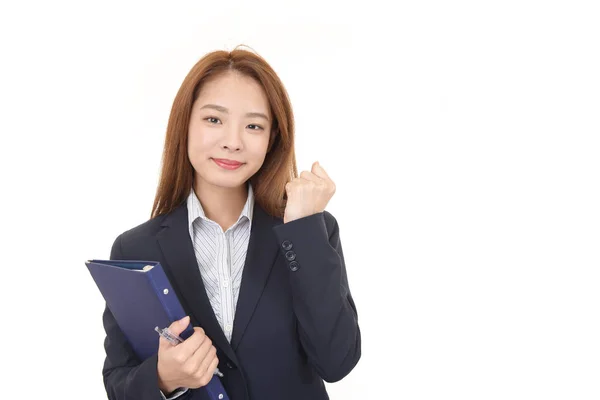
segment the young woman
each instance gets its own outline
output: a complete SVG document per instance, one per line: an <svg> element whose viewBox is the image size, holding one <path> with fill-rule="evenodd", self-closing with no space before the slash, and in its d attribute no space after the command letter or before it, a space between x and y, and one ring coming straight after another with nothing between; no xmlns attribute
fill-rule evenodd
<svg viewBox="0 0 600 400"><path fill-rule="evenodd" d="M107 307L103 316L106 356L103 372L108 398L121 400L138 399L185 398L208 383L217 367L224 376L220 378L231 400L316 400L329 399L323 381L338 382L356 366L361 354L361 340L356 308L350 293L337 221L324 209L335 191L335 185L322 166L315 162L310 170L297 173L294 149L294 119L287 92L276 74L264 59L252 52L238 49L231 52L217 51L206 55L191 69L175 98L168 123L161 176L150 220L119 235L112 246L111 259L157 260L161 262L188 316L172 324L170 329L179 335L190 322L196 332L183 343L174 347L161 337L157 356L139 362Z"/></svg>

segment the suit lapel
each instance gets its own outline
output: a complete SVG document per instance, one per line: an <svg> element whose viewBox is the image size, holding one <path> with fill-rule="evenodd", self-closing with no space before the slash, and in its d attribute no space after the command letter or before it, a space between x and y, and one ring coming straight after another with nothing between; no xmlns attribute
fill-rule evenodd
<svg viewBox="0 0 600 400"><path fill-rule="evenodd" d="M231 346L236 350L242 338L264 289L278 251L277 241L272 228L277 224L277 219L271 216L255 203L251 231L241 284L236 310L232 335Z"/></svg>
<svg viewBox="0 0 600 400"><path fill-rule="evenodd" d="M232 348L226 338L216 318L206 292L195 255L192 242L189 233L187 207L184 203L167 216L161 226L166 227L157 234L157 239L162 252L177 287L181 292L183 302L187 304L187 308L214 344L226 354L234 363L239 364Z"/></svg>

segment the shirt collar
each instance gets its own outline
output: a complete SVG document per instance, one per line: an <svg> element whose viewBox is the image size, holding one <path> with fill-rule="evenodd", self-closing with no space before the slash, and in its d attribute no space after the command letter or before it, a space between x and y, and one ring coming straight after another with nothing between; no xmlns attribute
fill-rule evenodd
<svg viewBox="0 0 600 400"><path fill-rule="evenodd" d="M201 204L192 187L187 199L188 221L190 236L193 237L193 224L196 219L200 218L209 221L209 220L206 216ZM252 221L254 205L254 195L252 185L248 182L248 195L242 211L236 223L240 221L243 218L247 218L251 223Z"/></svg>

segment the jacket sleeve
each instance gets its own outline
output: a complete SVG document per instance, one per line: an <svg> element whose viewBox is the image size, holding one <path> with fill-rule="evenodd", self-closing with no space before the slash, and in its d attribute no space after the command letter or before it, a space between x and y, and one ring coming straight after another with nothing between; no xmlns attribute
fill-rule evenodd
<svg viewBox="0 0 600 400"><path fill-rule="evenodd" d="M150 399L160 400L165 399L158 386L157 363L158 359L156 355L140 362L109 309L106 305L103 315L103 323L106 334L104 345L106 356L102 372L106 391L109 400L129 400ZM113 243L110 260L120 260L125 259L121 248L121 235ZM180 396L181 392L173 394L173 398ZM182 399L188 396L181 396Z"/></svg>
<svg viewBox="0 0 600 400"><path fill-rule="evenodd" d="M361 356L361 338L356 308L350 292L337 221L329 212L326 211L273 227L281 251L289 268L294 310L299 324L298 328L300 340L309 360L323 379L328 382L336 382L348 375L358 362Z"/></svg>

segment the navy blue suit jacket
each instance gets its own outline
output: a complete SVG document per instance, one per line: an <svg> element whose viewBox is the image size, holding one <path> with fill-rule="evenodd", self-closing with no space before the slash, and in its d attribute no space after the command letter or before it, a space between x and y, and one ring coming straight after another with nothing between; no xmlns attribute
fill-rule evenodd
<svg viewBox="0 0 600 400"><path fill-rule="evenodd" d="M217 349L223 385L232 400L319 400L328 398L323 381L334 382L342 379L356 366L361 354L361 340L356 308L349 289L337 222L327 211L283 224L282 220L268 215L259 205L255 204L249 244L235 316L231 344L227 340L216 319L204 287L189 235L187 206L185 202L170 213L156 217L118 236L112 247L110 258L160 261L193 325L202 327ZM103 369L104 382L109 399L122 400L161 399L157 379L157 355L141 362L137 359L110 311L106 308L103 315L106 357Z"/></svg>

